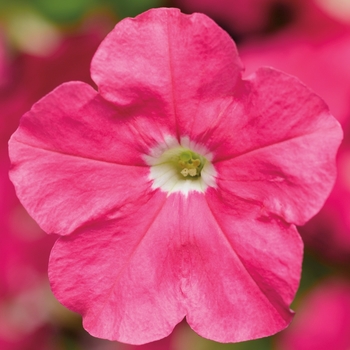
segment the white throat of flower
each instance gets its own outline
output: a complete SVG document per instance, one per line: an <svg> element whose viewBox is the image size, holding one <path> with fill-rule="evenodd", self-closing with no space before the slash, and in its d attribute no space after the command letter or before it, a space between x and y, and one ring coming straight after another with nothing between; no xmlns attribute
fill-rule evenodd
<svg viewBox="0 0 350 350"><path fill-rule="evenodd" d="M180 192L187 196L190 191L195 191L204 193L208 187L216 187L216 172L212 162L213 156L201 145L196 144L187 137L181 138L180 143L174 138L169 136L165 138L164 142L151 149L150 154L143 157L145 161L150 167L150 179L153 181L152 188L156 189L159 188L163 191L169 194L176 192Z"/></svg>

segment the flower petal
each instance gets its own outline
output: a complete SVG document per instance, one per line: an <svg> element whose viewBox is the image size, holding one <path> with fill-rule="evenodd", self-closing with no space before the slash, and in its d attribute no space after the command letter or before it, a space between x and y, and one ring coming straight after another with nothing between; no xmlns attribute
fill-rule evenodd
<svg viewBox="0 0 350 350"><path fill-rule="evenodd" d="M335 138L340 144L342 133L340 125L330 113L328 108L324 101L294 77L268 67L264 67L258 70L239 85L232 96L221 101L221 108L217 110L216 118L213 117L211 127L204 133L199 133L195 141L205 143L206 147L214 153L214 161L232 158L257 149L294 138L301 138L306 135L323 132L328 134L331 140ZM329 151L334 152L332 143ZM323 139L318 142L323 143Z"/></svg>
<svg viewBox="0 0 350 350"><path fill-rule="evenodd" d="M233 208L230 212L218 199L216 192L212 190L209 207L203 194L192 192L187 198L180 194L166 195L157 191L147 204L137 203L125 209L118 218L84 228L73 235L59 239L51 254L49 273L53 291L58 299L67 307L82 314L84 326L92 335L135 344L139 344L166 336L186 314L189 325L201 335L217 341L230 342L245 340L272 334L285 327L290 322L292 315L289 306L298 284L302 254L302 243L294 227L280 223L276 220L264 221L258 218L258 211L250 205Z"/></svg>
<svg viewBox="0 0 350 350"><path fill-rule="evenodd" d="M215 189L209 189L205 197L195 194L189 196L186 207L182 210L187 212L183 223L189 228L187 234L188 259L191 263L188 269L188 278L183 283L182 288L188 308L187 322L199 334L207 338L222 342L234 342L252 339L273 334L287 326L293 317L289 307L298 285L302 258L302 242L294 226L283 223L276 219L264 220L259 217L259 207L239 201L232 201L231 206L223 203Z"/></svg>
<svg viewBox="0 0 350 350"><path fill-rule="evenodd" d="M76 234L58 239L52 251L49 268L49 276L54 294L65 306L83 315L83 323L86 330L95 336L135 344L139 344L156 340L169 335L176 324L184 318L185 312L181 302L181 292L179 282L179 250L174 249L174 241L179 233L178 220L172 220L172 213L177 217L176 210L170 201L166 200L166 195L158 190L153 197L147 201L141 200L122 209L118 218L83 228Z"/></svg>
<svg viewBox="0 0 350 350"><path fill-rule="evenodd" d="M335 165L330 162L338 142L336 138L332 139L323 131L293 139L248 153L232 159L216 163L215 167L218 173L217 184L223 190L249 201L255 202L267 216L271 215L277 215L287 222L302 225L320 210L330 192L335 178L336 170ZM330 143L320 143L326 136Z"/></svg>
<svg viewBox="0 0 350 350"><path fill-rule="evenodd" d="M201 14L185 15L176 9L152 9L132 19L128 18L120 22L101 44L92 61L92 76L97 85L102 96L116 105L126 111L142 106L144 112L150 118L157 118L171 130L177 129L177 136L186 136L195 121L194 117L199 105L204 101L208 101L231 94L241 74L242 68L235 45L231 38L209 18ZM198 122L203 122L209 125L212 121L206 119L204 114Z"/></svg>
<svg viewBox="0 0 350 350"><path fill-rule="evenodd" d="M81 82L72 82L63 84L47 95L34 105L31 110L22 117L20 126L13 136L10 143L11 149L15 150L17 143L27 144L34 147L46 149L61 153L113 163L130 165L145 166L142 155L148 153L150 148L161 141L163 133L159 131L157 122L138 115L136 110L132 115L121 114L113 105L107 102L90 86Z"/></svg>
<svg viewBox="0 0 350 350"><path fill-rule="evenodd" d="M138 126L137 121L128 126L122 118L116 120L116 112L114 108L102 100L92 88L83 83L70 83L61 86L40 101L22 118L21 125L10 141L10 152L13 168L10 174L17 191L18 196L30 214L46 232L67 235L80 226L100 218L110 219L116 215L120 207L149 194L152 185L148 179L149 171L142 158L142 150L148 151L148 143L153 144L152 131L146 136L141 138L136 130ZM35 202L31 198L41 198Z"/></svg>
<svg viewBox="0 0 350 350"><path fill-rule="evenodd" d="M247 200L258 202L264 210L280 216L289 223L303 224L319 211L330 191L335 179L336 170L334 161L336 152L342 137L342 132L339 124L329 113L328 109L322 100L310 91L295 78L269 68L262 68L246 82L242 94L242 103L233 102L208 134L206 146L214 153L213 163L218 174L217 182L219 187ZM216 138L209 136L215 132Z"/></svg>

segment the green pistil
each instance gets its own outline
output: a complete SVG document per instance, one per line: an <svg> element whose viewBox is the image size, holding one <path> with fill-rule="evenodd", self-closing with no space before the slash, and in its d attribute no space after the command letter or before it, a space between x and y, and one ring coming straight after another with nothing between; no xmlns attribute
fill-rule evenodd
<svg viewBox="0 0 350 350"><path fill-rule="evenodd" d="M189 150L188 150L181 152L178 159L178 165L180 172L181 175L186 178L197 178L201 176L201 172L204 166L205 162L205 158L201 156L196 153Z"/></svg>

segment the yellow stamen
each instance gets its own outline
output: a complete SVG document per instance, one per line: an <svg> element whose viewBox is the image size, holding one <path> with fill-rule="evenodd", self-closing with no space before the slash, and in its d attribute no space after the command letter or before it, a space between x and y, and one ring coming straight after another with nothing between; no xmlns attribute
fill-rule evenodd
<svg viewBox="0 0 350 350"><path fill-rule="evenodd" d="M178 164L180 172L185 178L189 175L192 177L198 177L201 175L201 171L203 168L205 162L205 158L189 150L184 150L183 152L179 154L178 159Z"/></svg>

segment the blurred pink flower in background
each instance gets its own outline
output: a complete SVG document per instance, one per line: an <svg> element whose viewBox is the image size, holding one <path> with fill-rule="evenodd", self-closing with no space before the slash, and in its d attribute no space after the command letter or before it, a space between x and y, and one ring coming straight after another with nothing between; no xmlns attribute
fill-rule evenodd
<svg viewBox="0 0 350 350"><path fill-rule="evenodd" d="M279 21L278 16L287 16L282 20L288 20L298 9L299 0L173 0L174 4L179 7L185 12L200 12L204 13L212 18L233 34L241 36L250 35L264 32L269 29L273 20L276 20L275 15Z"/></svg>
<svg viewBox="0 0 350 350"><path fill-rule="evenodd" d="M251 41L240 46L240 53L246 69L245 76L249 75L261 66L269 66L279 69L296 76L304 83L310 87L326 101L335 117L343 124L350 118L350 44L350 25L338 21L319 9L312 2L308 1L300 9L298 20L286 28L273 35Z"/></svg>
<svg viewBox="0 0 350 350"><path fill-rule="evenodd" d="M92 56L105 33L103 29L96 30L95 27L87 27L81 33L61 38L60 44L54 49L41 56L36 56L23 53L19 53L15 57L13 52L8 52L4 41L0 41L0 194L0 266L0 346L1 350L9 349L13 350L52 349L52 337L53 333L52 314L56 314L58 305L51 295L47 275L47 267L50 250L56 237L46 235L28 215L17 199L13 186L8 177L10 167L7 148L8 139L18 126L20 118L27 109L37 100L64 81L75 79L92 83L89 72L89 67Z"/></svg>
<svg viewBox="0 0 350 350"><path fill-rule="evenodd" d="M36 341L37 331L49 321L50 303L47 276L47 262L53 242L53 237L46 237L34 222L19 204L14 192L13 187L8 178L9 163L6 150L1 150L0 160L1 164L0 173L0 223L1 227L0 242L0 322L0 338L3 343L7 342L13 346L20 343L21 348L26 349L23 343L28 343L30 338ZM4 344L0 349L5 349Z"/></svg>
<svg viewBox="0 0 350 350"><path fill-rule="evenodd" d="M276 343L277 350L350 350L350 282L346 280L335 278L324 280L307 293L298 306L298 311L291 325L284 331L278 335Z"/></svg>
<svg viewBox="0 0 350 350"><path fill-rule="evenodd" d="M202 336L224 342L240 341L270 335L286 327L293 316L289 308L299 282L302 245L294 224L302 224L319 210L329 192L335 176L334 157L341 138L340 127L321 99L294 78L271 69L260 69L246 80L241 79L242 66L233 41L212 21L204 15L187 16L174 9L149 10L135 19L124 19L103 41L92 61L91 72L100 92L79 81L61 85L37 103L22 119L21 125L11 140L12 178L22 202L45 231L62 235L52 250L49 271L51 284L56 297L65 305L83 316L84 327L93 335L135 344L152 341L166 336L185 316L190 326Z"/></svg>

